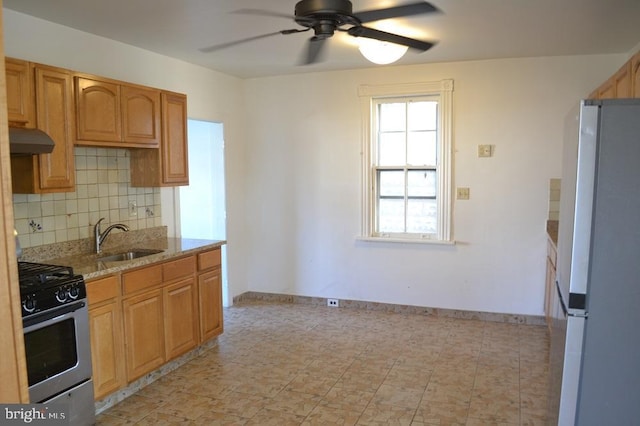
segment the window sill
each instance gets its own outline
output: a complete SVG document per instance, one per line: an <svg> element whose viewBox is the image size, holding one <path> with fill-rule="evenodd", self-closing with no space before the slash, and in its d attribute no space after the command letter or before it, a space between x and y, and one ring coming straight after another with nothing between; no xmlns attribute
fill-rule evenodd
<svg viewBox="0 0 640 426"><path fill-rule="evenodd" d="M355 239L359 241L371 242L398 243L418 244L435 245L442 245L451 246L456 245L456 240L438 240L434 239L404 238L375 237L371 236L359 236Z"/></svg>

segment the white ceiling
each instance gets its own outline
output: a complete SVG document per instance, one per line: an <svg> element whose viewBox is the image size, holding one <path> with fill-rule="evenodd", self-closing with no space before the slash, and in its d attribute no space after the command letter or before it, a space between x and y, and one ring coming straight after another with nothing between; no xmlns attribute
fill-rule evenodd
<svg viewBox="0 0 640 426"><path fill-rule="evenodd" d="M260 9L293 16L295 0L4 0L4 7L20 12L243 78L317 71L371 67L354 46L355 38L339 33L329 40L324 62L306 66L297 66L311 32L273 36L210 53L201 53L200 48L268 33L297 27L295 23L285 18L236 14L230 12L246 8ZM379 21L367 26L392 25L378 28L429 41L439 41L436 46L424 53L409 52L396 64L408 64L517 57L621 53L629 53L640 41L640 0L430 0L442 13L402 19ZM411 3L417 0L352 0L354 12Z"/></svg>

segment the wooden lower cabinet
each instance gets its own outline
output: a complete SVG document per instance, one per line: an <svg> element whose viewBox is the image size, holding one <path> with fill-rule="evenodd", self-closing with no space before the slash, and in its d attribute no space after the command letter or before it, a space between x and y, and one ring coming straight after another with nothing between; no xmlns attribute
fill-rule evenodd
<svg viewBox="0 0 640 426"><path fill-rule="evenodd" d="M554 243L549 239L547 243L546 275L545 292L545 314L547 325L551 327L554 314L555 299L557 298L556 283L556 267L557 251Z"/></svg>
<svg viewBox="0 0 640 426"><path fill-rule="evenodd" d="M139 295L125 298L122 304L123 308L126 355L127 381L131 382L141 376L161 366L165 361L164 317L163 306L163 294L162 289L155 289Z"/></svg>
<svg viewBox="0 0 640 426"><path fill-rule="evenodd" d="M200 317L200 331L201 341L203 342L221 334L223 330L222 295L221 280L221 272L219 268L213 271L203 273L198 276L198 294Z"/></svg>
<svg viewBox="0 0 640 426"><path fill-rule="evenodd" d="M164 305L164 316L165 344L167 360L174 358L196 347L199 342L198 325L198 311L197 300L195 292L195 279L192 277L167 286L163 289Z"/></svg>
<svg viewBox="0 0 640 426"><path fill-rule="evenodd" d="M124 341L122 329L122 316L120 294L120 281L119 276L115 275L87 282L87 291L89 302L89 323L94 390L94 396L97 400L117 390L126 383L124 359Z"/></svg>
<svg viewBox="0 0 640 426"><path fill-rule="evenodd" d="M119 389L125 382L124 360L124 352L122 330L121 310L118 302L112 302L99 307L89 310L89 315L91 342L94 391L94 396L96 400L101 398Z"/></svg>
<svg viewBox="0 0 640 426"><path fill-rule="evenodd" d="M220 249L212 249L187 256L156 263L102 278L87 281L87 286L95 399L99 400L177 357L195 348L201 343L221 334L223 329Z"/></svg>

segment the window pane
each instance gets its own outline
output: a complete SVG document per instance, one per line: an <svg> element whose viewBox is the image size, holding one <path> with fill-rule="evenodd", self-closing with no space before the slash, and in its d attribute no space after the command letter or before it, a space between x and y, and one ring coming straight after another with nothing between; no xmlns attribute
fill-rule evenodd
<svg viewBox="0 0 640 426"><path fill-rule="evenodd" d="M378 216L379 232L405 232L404 225L404 205L405 207L404 199L379 199L379 214Z"/></svg>
<svg viewBox="0 0 640 426"><path fill-rule="evenodd" d="M400 132L396 133L381 133L379 136L379 142L378 165L385 166L393 165L397 166L406 164L406 157L405 136L405 132Z"/></svg>
<svg viewBox="0 0 640 426"><path fill-rule="evenodd" d="M437 127L437 102L433 101L424 101L422 102L412 102L408 104L408 130L435 130Z"/></svg>
<svg viewBox="0 0 640 426"><path fill-rule="evenodd" d="M413 170L408 172L408 197L436 197L436 174L435 170Z"/></svg>
<svg viewBox="0 0 640 426"><path fill-rule="evenodd" d="M412 165L428 165L435 166L437 161L436 131L424 131L416 132L409 132L407 144L407 164Z"/></svg>
<svg viewBox="0 0 640 426"><path fill-rule="evenodd" d="M392 171L378 171L379 185L379 193L381 197L397 196L404 197L405 190L404 175L404 171Z"/></svg>
<svg viewBox="0 0 640 426"><path fill-rule="evenodd" d="M404 131L406 124L406 110L405 103L384 103L379 105L379 132L394 131Z"/></svg>
<svg viewBox="0 0 640 426"><path fill-rule="evenodd" d="M407 228L406 232L415 233L424 233L431 234L436 233L437 211L436 199L409 199L407 207Z"/></svg>

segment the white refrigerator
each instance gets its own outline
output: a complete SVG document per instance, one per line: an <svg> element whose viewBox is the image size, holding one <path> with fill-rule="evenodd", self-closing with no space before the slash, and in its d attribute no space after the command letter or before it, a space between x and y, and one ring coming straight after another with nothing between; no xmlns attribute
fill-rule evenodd
<svg viewBox="0 0 640 426"><path fill-rule="evenodd" d="M586 100L568 116L565 132L561 191L556 288L558 294L551 335L549 423L561 425L640 425L640 99L619 100Z"/></svg>

